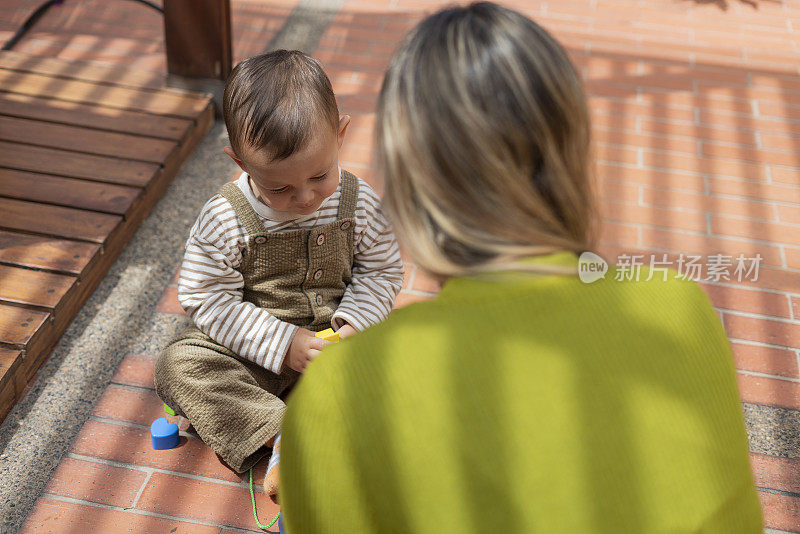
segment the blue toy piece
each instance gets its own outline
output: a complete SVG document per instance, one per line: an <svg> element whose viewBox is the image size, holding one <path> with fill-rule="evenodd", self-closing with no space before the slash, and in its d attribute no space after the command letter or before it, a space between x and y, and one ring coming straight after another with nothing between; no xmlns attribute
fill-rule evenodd
<svg viewBox="0 0 800 534"><path fill-rule="evenodd" d="M279 534L285 534L285 532L282 525L282 516L279 516L278 521Z"/></svg>
<svg viewBox="0 0 800 534"><path fill-rule="evenodd" d="M177 424L169 422L166 418L157 418L151 425L150 430L153 448L156 450L164 450L173 448L177 446L179 442L179 429Z"/></svg>

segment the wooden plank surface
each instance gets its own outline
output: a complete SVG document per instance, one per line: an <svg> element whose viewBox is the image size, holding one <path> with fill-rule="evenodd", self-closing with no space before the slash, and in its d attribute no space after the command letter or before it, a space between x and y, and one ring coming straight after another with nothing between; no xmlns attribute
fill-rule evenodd
<svg viewBox="0 0 800 534"><path fill-rule="evenodd" d="M24 390L27 382L22 371L24 360L24 352L20 350L0 347L0 420L2 420L11 408L15 400L19 398Z"/></svg>
<svg viewBox="0 0 800 534"><path fill-rule="evenodd" d="M169 155L176 145L173 141L154 139L139 136L47 122L36 120L0 116L0 140L54 148L84 153L157 163L161 163Z"/></svg>
<svg viewBox="0 0 800 534"><path fill-rule="evenodd" d="M139 187L145 187L154 177L161 167L157 164L144 162L134 162L117 158L84 154L49 148L0 141L0 161L3 167L20 170L30 171Z"/></svg>
<svg viewBox="0 0 800 534"><path fill-rule="evenodd" d="M158 90L163 90L166 83L166 75L150 71L144 71L113 66L100 65L96 63L50 57L32 56L12 51L3 51L0 55L0 69L5 69L42 74L60 78L69 78L87 81L114 83L118 85L139 88L148 88ZM196 94L178 90L173 90L195 98Z"/></svg>
<svg viewBox="0 0 800 534"><path fill-rule="evenodd" d="M5 198L0 198L0 228L25 231L47 235L103 243L111 231L118 225L122 218L119 216L71 208Z"/></svg>
<svg viewBox="0 0 800 534"><path fill-rule="evenodd" d="M7 375L10 370L12 370L21 363L22 355L21 350L0 347L0 384L3 384L3 378Z"/></svg>
<svg viewBox="0 0 800 534"><path fill-rule="evenodd" d="M67 274L80 275L94 257L100 251L101 245L92 243L67 240L58 238L25 234L0 230L0 262L14 266L48 270Z"/></svg>
<svg viewBox="0 0 800 534"><path fill-rule="evenodd" d="M6 197L73 207L89 210L124 215L141 192L141 188L123 186L22 171L0 168L0 197Z"/></svg>
<svg viewBox="0 0 800 534"><path fill-rule="evenodd" d="M37 331L49 319L50 314L46 312L0 303L0 343L17 347L23 347L27 344Z"/></svg>
<svg viewBox="0 0 800 534"><path fill-rule="evenodd" d="M55 78L44 75L0 69L0 90L8 92L33 96L55 98L69 102L94 103L107 107L149 112L187 118L193 118L200 114L205 106L205 100L198 98L188 98L180 94L164 91L143 90L68 79Z"/></svg>
<svg viewBox="0 0 800 534"><path fill-rule="evenodd" d="M163 87L163 79L129 70L52 58L37 58L0 50L0 349L6 350L7 373L0 375L0 421L18 397L118 256L214 121L212 97Z"/></svg>
<svg viewBox="0 0 800 534"><path fill-rule="evenodd" d="M65 295L78 278L68 275L56 274L4 265L0 265L0 302L13 303L41 308L53 309Z"/></svg>
<svg viewBox="0 0 800 534"><path fill-rule="evenodd" d="M11 93L0 93L0 115L41 120L56 123L61 123L160 139L179 141L187 129L193 125L191 120L104 107Z"/></svg>

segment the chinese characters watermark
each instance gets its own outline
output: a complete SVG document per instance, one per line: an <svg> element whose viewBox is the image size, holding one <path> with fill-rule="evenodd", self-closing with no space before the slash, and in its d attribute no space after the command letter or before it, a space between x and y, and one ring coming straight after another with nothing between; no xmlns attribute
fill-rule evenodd
<svg viewBox="0 0 800 534"><path fill-rule="evenodd" d="M670 259L667 254L650 254L622 254L618 255L614 271L614 281L648 281L655 278L666 282L670 277L687 280L719 282L724 281L757 281L758 271L762 258L760 254L750 257L741 253L737 256L719 254L707 255L680 254L677 258ZM583 252L579 259L579 278L586 283L591 283L606 276L609 269L608 263L601 257L591 252Z"/></svg>

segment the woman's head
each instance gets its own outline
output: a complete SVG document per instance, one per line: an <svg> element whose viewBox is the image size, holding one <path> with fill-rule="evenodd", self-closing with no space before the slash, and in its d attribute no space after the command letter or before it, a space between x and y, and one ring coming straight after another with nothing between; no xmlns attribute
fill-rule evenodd
<svg viewBox="0 0 800 534"><path fill-rule="evenodd" d="M392 59L379 97L377 130L379 162L386 176L386 207L401 240L414 261L434 275L442 278L510 267L518 258L566 250L578 252L591 248L594 208L589 168L589 120L580 79L563 49L542 27L516 12L485 1L464 7L449 8L428 17L409 34Z"/></svg>

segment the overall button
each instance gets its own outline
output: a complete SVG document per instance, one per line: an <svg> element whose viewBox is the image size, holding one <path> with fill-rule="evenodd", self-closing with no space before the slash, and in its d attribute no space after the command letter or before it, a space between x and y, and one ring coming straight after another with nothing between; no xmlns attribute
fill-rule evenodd
<svg viewBox="0 0 800 534"><path fill-rule="evenodd" d="M256 236L254 240L256 244L262 244L266 243L267 239L266 237L262 236Z"/></svg>
<svg viewBox="0 0 800 534"><path fill-rule="evenodd" d="M321 277L323 273L323 271L322 269L318 269L318 270L314 272L313 277L315 280L319 280Z"/></svg>
<svg viewBox="0 0 800 534"><path fill-rule="evenodd" d="M345 231L349 229L351 224L350 221L344 221L340 226L341 230Z"/></svg>
<svg viewBox="0 0 800 534"><path fill-rule="evenodd" d="M322 305L323 301L323 298L321 294L317 294L316 297L316 304L318 305Z"/></svg>
<svg viewBox="0 0 800 534"><path fill-rule="evenodd" d="M325 238L324 234L319 234L316 241L317 245L321 246L325 242Z"/></svg>

